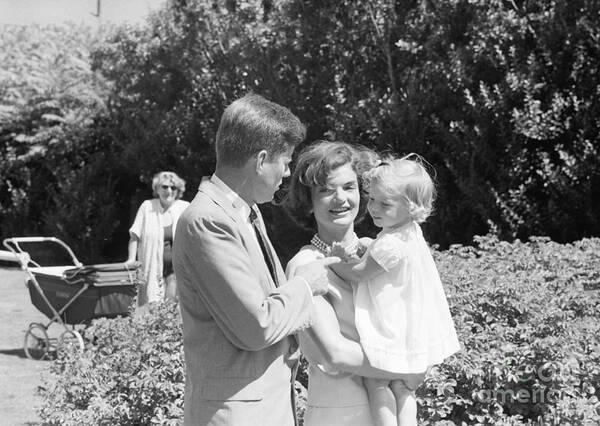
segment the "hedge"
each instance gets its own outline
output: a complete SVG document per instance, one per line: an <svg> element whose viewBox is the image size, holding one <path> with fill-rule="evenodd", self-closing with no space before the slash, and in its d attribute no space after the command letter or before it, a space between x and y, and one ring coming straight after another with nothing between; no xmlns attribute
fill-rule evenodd
<svg viewBox="0 0 600 426"><path fill-rule="evenodd" d="M474 246L455 245L444 251L434 250L462 347L461 351L433 369L417 392L420 425L479 424L514 425L524 424L563 425L597 424L600 420L600 308L600 239L585 239L569 244L558 244L546 238L532 238L527 241L503 242L492 236L476 237ZM175 425L182 417L184 381L184 369L180 318L176 304L167 303L153 307L146 316L96 320L85 331L87 347L83 354L67 353L53 363L43 388L44 402L41 415L46 425L158 424ZM306 395L306 372L304 363L296 386Z"/></svg>

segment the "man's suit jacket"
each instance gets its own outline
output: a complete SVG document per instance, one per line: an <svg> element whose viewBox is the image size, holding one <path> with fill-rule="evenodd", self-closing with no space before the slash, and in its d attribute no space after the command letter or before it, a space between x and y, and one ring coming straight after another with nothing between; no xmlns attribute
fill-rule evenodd
<svg viewBox="0 0 600 426"><path fill-rule="evenodd" d="M287 281L280 263L276 259L276 270L280 286L275 286L258 242L251 229L219 188L208 179L204 179L195 198L179 219L173 250L173 261L178 283L179 301L182 315L186 369L185 406L185 425L266 425L281 426L295 424L290 401L293 361L289 356L296 351L295 339L288 336L309 326L312 310L312 297L306 283L298 278Z"/></svg>

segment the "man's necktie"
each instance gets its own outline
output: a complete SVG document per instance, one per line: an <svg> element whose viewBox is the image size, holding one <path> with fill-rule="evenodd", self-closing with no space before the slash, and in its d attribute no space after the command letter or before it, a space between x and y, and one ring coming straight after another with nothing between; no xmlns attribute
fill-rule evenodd
<svg viewBox="0 0 600 426"><path fill-rule="evenodd" d="M276 286L279 286L275 265L275 260L272 251L269 249L268 240L265 234L261 229L260 222L257 214L253 208L250 213L249 218L252 224L258 240L260 246L269 269L271 275L274 281Z"/></svg>

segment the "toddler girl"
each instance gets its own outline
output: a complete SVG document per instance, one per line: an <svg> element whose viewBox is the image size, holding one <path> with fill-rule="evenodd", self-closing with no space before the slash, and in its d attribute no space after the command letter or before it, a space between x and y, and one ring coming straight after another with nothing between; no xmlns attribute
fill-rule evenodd
<svg viewBox="0 0 600 426"><path fill-rule="evenodd" d="M352 282L355 307L355 322L360 338L360 343L371 365L386 371L397 373L400 379L388 380L365 378L364 382L368 392L374 420L379 425L416 425L416 402L414 391L423 380L428 367L441 362L460 348L457 336L437 269L419 225L430 215L435 192L433 183L420 156L413 154L399 159L388 159L365 174L365 187L369 194L368 209L375 225L383 228L361 259L352 260L343 247L336 245L332 248L332 255L341 257L347 261L330 267L345 280Z"/></svg>

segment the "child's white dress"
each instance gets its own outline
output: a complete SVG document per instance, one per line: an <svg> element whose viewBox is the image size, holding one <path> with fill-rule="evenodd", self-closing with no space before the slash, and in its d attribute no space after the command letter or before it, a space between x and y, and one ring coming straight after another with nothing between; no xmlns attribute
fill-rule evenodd
<svg viewBox="0 0 600 426"><path fill-rule="evenodd" d="M386 232L382 231L373 242L365 255L370 255L386 272L365 283L354 283L355 320L361 343L370 362L375 367L400 374L423 373L429 366L440 363L447 357L458 351L460 347L439 275L429 248L423 237L420 226L414 221L399 228Z"/></svg>

